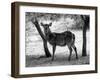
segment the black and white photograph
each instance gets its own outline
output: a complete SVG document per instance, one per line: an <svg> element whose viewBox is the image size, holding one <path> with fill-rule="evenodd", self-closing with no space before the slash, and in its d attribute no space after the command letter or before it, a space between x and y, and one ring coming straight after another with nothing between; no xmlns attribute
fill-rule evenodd
<svg viewBox="0 0 100 80"><path fill-rule="evenodd" d="M90 62L90 40L89 42L90 38L90 16L88 15L80 14L66 14L50 13L46 13L30 12L26 12L25 15L25 57L26 67L49 66L71 65L84 65L84 64L88 65Z"/></svg>
<svg viewBox="0 0 100 80"><path fill-rule="evenodd" d="M97 73L97 7L89 6L68 5L47 4L37 3L32 3L16 2L12 4L12 76L17 77L31 77L46 76L63 75L76 74L93 73Z"/></svg>

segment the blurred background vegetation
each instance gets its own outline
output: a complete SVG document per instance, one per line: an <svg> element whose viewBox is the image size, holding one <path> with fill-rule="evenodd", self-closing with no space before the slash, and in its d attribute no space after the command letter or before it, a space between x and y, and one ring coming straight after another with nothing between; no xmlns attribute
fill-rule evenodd
<svg viewBox="0 0 100 80"><path fill-rule="evenodd" d="M53 24L51 29L52 33L54 31L55 32L59 32L57 33L62 32L63 32L67 30L73 30L71 29L76 30L82 30L84 23L84 22L81 17L81 15L73 14L63 14L49 13L39 13L35 12L37 13L33 12L26 12L25 15L25 27L26 31L25 29L26 33L26 36L33 35L33 34L37 35L38 33L36 30L35 26L34 25L33 23L32 25L31 19L33 18L37 18L37 19L39 23L42 22L47 22L45 23L49 22L48 23L52 22ZM82 15L85 17L86 16L90 16L88 15ZM40 26L42 31L43 31L42 27ZM89 25L88 28L86 29L89 29Z"/></svg>

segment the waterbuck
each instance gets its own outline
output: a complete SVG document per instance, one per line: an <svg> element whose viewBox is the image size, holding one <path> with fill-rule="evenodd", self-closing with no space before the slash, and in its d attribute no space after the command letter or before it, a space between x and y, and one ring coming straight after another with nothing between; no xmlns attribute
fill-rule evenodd
<svg viewBox="0 0 100 80"><path fill-rule="evenodd" d="M63 32L61 33L57 33L51 32L50 28L48 27L52 26L52 23L46 24L45 24L41 22L41 26L43 26L45 36L47 41L52 45L53 49L53 53L52 62L54 60L55 50L56 50L56 46L66 46L67 45L69 49L70 53L68 60L70 61L72 53L72 49L75 51L76 55L76 59L78 59L77 50L76 46L75 45L75 36L72 32L68 31Z"/></svg>

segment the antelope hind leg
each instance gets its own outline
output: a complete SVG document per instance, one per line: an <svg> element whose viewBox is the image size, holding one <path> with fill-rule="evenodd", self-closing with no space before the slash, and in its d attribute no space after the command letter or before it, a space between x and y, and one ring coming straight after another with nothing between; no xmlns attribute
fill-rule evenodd
<svg viewBox="0 0 100 80"><path fill-rule="evenodd" d="M73 48L76 54L76 59L78 59L77 49L75 45L74 44Z"/></svg>
<svg viewBox="0 0 100 80"><path fill-rule="evenodd" d="M71 60L72 50L72 49L73 48L69 47L70 54L68 60L69 62Z"/></svg>
<svg viewBox="0 0 100 80"><path fill-rule="evenodd" d="M56 45L53 45L53 51L52 62L54 60L54 56L56 48Z"/></svg>

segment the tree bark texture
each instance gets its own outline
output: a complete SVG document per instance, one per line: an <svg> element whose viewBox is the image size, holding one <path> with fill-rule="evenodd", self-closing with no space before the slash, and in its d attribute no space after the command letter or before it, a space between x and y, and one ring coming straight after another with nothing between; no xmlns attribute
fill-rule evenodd
<svg viewBox="0 0 100 80"><path fill-rule="evenodd" d="M86 38L87 34L86 36L87 29L89 26L89 17L81 15L82 20L84 21L83 32L83 45L82 52L82 56L87 56L87 49L86 45L87 41L87 36Z"/></svg>
<svg viewBox="0 0 100 80"><path fill-rule="evenodd" d="M47 45L47 41L42 31L41 30L40 26L37 19L36 18L31 20L33 24L34 24L38 31L43 41L43 43L45 54L46 57L51 57L51 55L48 49Z"/></svg>

